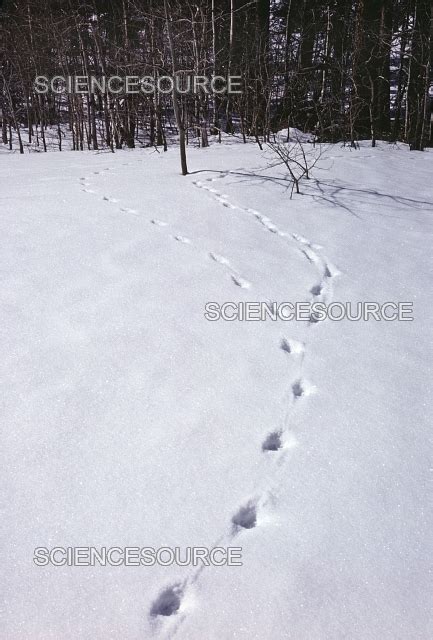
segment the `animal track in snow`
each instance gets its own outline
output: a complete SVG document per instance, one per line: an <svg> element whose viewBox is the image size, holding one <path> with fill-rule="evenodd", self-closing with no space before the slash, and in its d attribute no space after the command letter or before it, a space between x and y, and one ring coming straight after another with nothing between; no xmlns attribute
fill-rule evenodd
<svg viewBox="0 0 433 640"><path fill-rule="evenodd" d="M265 228L273 233L275 233L279 235L281 235L281 233L277 227L268 217L263 215L259 212L255 210L251 209L248 209L247 212L251 213Z"/></svg>
<svg viewBox="0 0 433 640"><path fill-rule="evenodd" d="M175 236L174 235L174 239L179 242L186 244L191 244L191 240L189 238L179 235Z"/></svg>
<svg viewBox="0 0 433 640"><path fill-rule="evenodd" d="M249 502L249 503L239 509L237 513L232 517L232 522L236 531L239 531L241 529L251 529L255 527L257 523L257 510L256 506L253 502Z"/></svg>
<svg viewBox="0 0 433 640"><path fill-rule="evenodd" d="M303 249L302 251L303 253L309 261L313 264L317 264L321 261L320 260L319 256L313 251L309 249Z"/></svg>
<svg viewBox="0 0 433 640"><path fill-rule="evenodd" d="M320 245L312 243L302 235L295 233L290 234L281 230L274 224L272 220L254 208L237 206L230 202L226 194L222 194L208 186L206 186L202 181L198 180L193 182L196 187L206 190L214 194L216 200L225 207L252 215L266 228L271 232L283 238L291 238L297 243L308 260L313 264L320 267L324 266L324 276L330 278L339 273L335 268L331 268L315 251L324 248ZM230 172L221 172L216 176L206 179L206 182L213 182L221 179L232 173Z"/></svg>
<svg viewBox="0 0 433 640"><path fill-rule="evenodd" d="M325 266L324 276L327 278L332 278L337 276L341 274L340 273L338 269L333 265L329 263L326 263Z"/></svg>
<svg viewBox="0 0 433 640"><path fill-rule="evenodd" d="M310 291L313 296L320 296L323 290L323 284L321 283L317 285L315 285L313 286Z"/></svg>
<svg viewBox="0 0 433 640"><path fill-rule="evenodd" d="M138 213L136 209L126 207L122 207L119 209L123 212L132 214L136 214Z"/></svg>
<svg viewBox="0 0 433 640"><path fill-rule="evenodd" d="M114 198L107 196L103 196L102 200L112 203L118 203L118 200Z"/></svg>
<svg viewBox="0 0 433 640"><path fill-rule="evenodd" d="M209 255L209 257L213 260L218 263L226 266L230 266L229 260L226 258L220 255L210 252Z"/></svg>
<svg viewBox="0 0 433 640"><path fill-rule="evenodd" d="M209 255L209 259L210 258L219 264L223 264L227 267L231 266L230 265L230 262L223 256L218 255L218 253L214 253L211 251Z"/></svg>
<svg viewBox="0 0 433 640"><path fill-rule="evenodd" d="M251 287L251 283L250 283L239 276L234 274L232 274L231 278L234 283L241 288L245 289L249 289Z"/></svg>
<svg viewBox="0 0 433 640"><path fill-rule="evenodd" d="M267 220L263 220L263 218L261 221L264 227L268 230L273 233L277 233L278 232L278 228L271 222Z"/></svg>
<svg viewBox="0 0 433 640"><path fill-rule="evenodd" d="M312 324L316 324L323 321L323 319L319 317L313 312L312 312L309 319L309 323Z"/></svg>
<svg viewBox="0 0 433 640"><path fill-rule="evenodd" d="M301 381L296 381L292 386L292 391L295 398L298 398L304 395L305 391Z"/></svg>
<svg viewBox="0 0 433 640"><path fill-rule="evenodd" d="M312 243L305 237L296 233L287 233L278 228L270 218L264 215L259 211L253 208L243 208L230 202L227 195L219 192L207 186L200 181L195 181L193 184L197 187L212 193L217 201L224 207L243 212L251 215L257 219L266 229L282 238L291 238L299 245L302 252L309 261L318 268L324 268L324 278L330 278L339 273L336 269L327 264L315 251L322 249L321 245ZM231 172L220 172L219 176L206 179L206 182L212 182L227 176ZM321 295L316 293L312 295Z"/></svg>
<svg viewBox="0 0 433 640"><path fill-rule="evenodd" d="M244 289L248 289L251 287L251 283L246 280L233 270L228 259L221 255L217 254L211 251L208 255L210 259L228 268L231 273L231 278L234 284L239 287Z"/></svg>
<svg viewBox="0 0 433 640"><path fill-rule="evenodd" d="M216 199L225 207L234 210L237 208L236 206L229 202L225 199L225 196L216 196Z"/></svg>
<svg viewBox="0 0 433 640"><path fill-rule="evenodd" d="M164 227L164 226L168 226L168 223L163 221L161 221L157 219L153 219L152 218L151 223L157 226Z"/></svg>
<svg viewBox="0 0 433 640"><path fill-rule="evenodd" d="M304 344L295 340L283 338L280 344L280 348L284 351L290 354L303 354L305 349Z"/></svg>
<svg viewBox="0 0 433 640"><path fill-rule="evenodd" d="M314 388L308 383L304 380L300 379L295 381L292 386L292 390L293 396L295 400L300 398L311 394Z"/></svg>
<svg viewBox="0 0 433 640"><path fill-rule="evenodd" d="M262 451L270 451L274 452L280 450L282 446L281 433L280 431L275 431L268 434L268 435L262 444Z"/></svg>
<svg viewBox="0 0 433 640"><path fill-rule="evenodd" d="M250 213L257 219L261 222L270 222L270 218L262 214L256 210L252 209L247 209L247 212Z"/></svg>
<svg viewBox="0 0 433 640"><path fill-rule="evenodd" d="M154 602L151 608L150 614L152 617L161 616L171 616L177 613L181 605L183 594L183 590L181 584L175 584L163 590Z"/></svg>
<svg viewBox="0 0 433 640"><path fill-rule="evenodd" d="M310 290L313 300L322 300L326 297L332 298L333 283L329 280L340 273L333 265L327 263L327 258L321 254L322 246L314 243L299 234L284 231L274 224L273 220L255 209L233 204L228 196L207 185L226 176L231 172L218 172L217 176L206 179L205 183L198 181L193 183L199 188L211 193L216 201L223 206L249 216L254 219L269 231L284 239L285 244L293 250L294 246L315 268L316 276L318 284L313 285ZM286 410L283 427L267 433L261 444L261 451L272 458L272 452L283 452L297 445L298 441L288 428L287 423L290 413L296 408L296 401L311 394L315 391L315 387L303 378L303 365L305 350L305 343L292 339L282 338L280 344L281 350L287 353L297 366L299 378L293 382L289 388L289 406ZM257 501L251 500L241 506L231 519L234 534L238 533L243 529L251 529L257 526L258 508ZM228 260L212 252L207 255L213 260L228 267L233 283L242 288L249 288L251 284L242 278L230 266ZM314 316L309 319L312 324L319 321ZM283 460L280 454L276 454L279 461Z"/></svg>
<svg viewBox="0 0 433 640"><path fill-rule="evenodd" d="M324 247L318 244L312 243L306 238L296 233L292 233L292 238L299 243L307 246L312 249L315 249L320 250Z"/></svg>
<svg viewBox="0 0 433 640"><path fill-rule="evenodd" d="M292 233L292 237L293 239L301 244L305 245L310 246L310 242L304 237L296 233Z"/></svg>

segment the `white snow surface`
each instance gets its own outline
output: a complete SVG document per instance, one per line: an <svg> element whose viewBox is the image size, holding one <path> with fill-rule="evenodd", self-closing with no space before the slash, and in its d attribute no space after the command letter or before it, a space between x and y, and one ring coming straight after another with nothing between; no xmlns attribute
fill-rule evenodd
<svg viewBox="0 0 433 640"><path fill-rule="evenodd" d="M2 640L126 640L175 638L179 640L426 640L433 637L432 398L432 307L433 155L384 144L355 150L330 145L311 179L293 199L283 169L269 166L269 157L254 145L227 142L189 151L190 176L179 176L178 151L135 150L116 153L72 152L0 156L1 196L1 308L2 518ZM207 301L309 301L315 296L326 301L414 302L414 322L208 322L203 315ZM36 567L32 559L36 546L242 547L242 567ZM166 595L176 602L172 615L157 615ZM246 516L250 529L233 525Z"/></svg>
<svg viewBox="0 0 433 640"><path fill-rule="evenodd" d="M314 142L315 136L308 132L304 132L299 129L295 127L290 127L282 129L275 135L275 139L280 142L284 142L288 140L292 142L298 142L305 143Z"/></svg>

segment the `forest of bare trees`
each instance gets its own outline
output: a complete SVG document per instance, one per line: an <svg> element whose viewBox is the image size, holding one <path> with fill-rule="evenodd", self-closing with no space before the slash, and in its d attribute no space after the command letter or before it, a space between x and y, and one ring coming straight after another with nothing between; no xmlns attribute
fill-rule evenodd
<svg viewBox="0 0 433 640"><path fill-rule="evenodd" d="M275 131L292 126L313 133L319 141L342 141L356 146L359 139L405 141L416 151L433 143L431 122L432 14L432 0L186 0L6 0L1 8L2 58L0 82L2 145L10 146L16 141L21 153L29 143L36 150L47 151L47 137L60 151L70 139L74 150L150 146L165 147L181 137L189 144L208 145L209 137L227 133L267 143ZM158 76L170 73L231 76L242 76L242 93L230 95L194 94L112 94L104 92L81 94L54 93L38 94L35 90L36 76Z"/></svg>

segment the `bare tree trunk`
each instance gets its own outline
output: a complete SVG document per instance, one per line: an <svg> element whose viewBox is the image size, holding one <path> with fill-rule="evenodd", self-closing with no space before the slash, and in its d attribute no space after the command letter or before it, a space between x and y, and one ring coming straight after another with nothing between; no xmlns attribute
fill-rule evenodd
<svg viewBox="0 0 433 640"><path fill-rule="evenodd" d="M2 140L3 144L7 144L8 142L7 125L7 121L5 116L3 114L2 121Z"/></svg>
<svg viewBox="0 0 433 640"><path fill-rule="evenodd" d="M409 75L407 94L407 102L408 142L411 150L423 150L427 141L426 120L430 71L430 37L432 6L430 0L416 0Z"/></svg>
<svg viewBox="0 0 433 640"><path fill-rule="evenodd" d="M404 22L402 26L402 31L400 39L399 62L399 67L397 83L397 91L394 106L394 120L391 133L391 141L395 141L399 139L403 108L403 103L406 90L408 74L407 63L405 55L407 44L407 34L409 19L409 13L407 10Z"/></svg>
<svg viewBox="0 0 433 640"><path fill-rule="evenodd" d="M187 175L188 173L186 153L185 130L179 102L179 95L176 84L177 74L177 65L172 27L172 21L173 19L169 0L164 0L164 6L166 26L171 58L172 58L172 68L174 85L172 95L173 107L177 126L179 133L179 138L181 166L182 175Z"/></svg>
<svg viewBox="0 0 433 640"><path fill-rule="evenodd" d="M212 53L213 73L215 77L217 74L217 56L216 35L216 31L215 0L212 0L211 9L212 38ZM214 135L220 133L220 127L218 115L219 105L218 95L214 92L213 99L213 123L211 129L211 134Z"/></svg>
<svg viewBox="0 0 433 640"><path fill-rule="evenodd" d="M234 28L234 0L230 0L230 21L229 44L227 70L227 75L229 78L231 74L232 60L233 50ZM226 133L233 133L232 117L231 108L231 99L229 94L227 94L226 111Z"/></svg>

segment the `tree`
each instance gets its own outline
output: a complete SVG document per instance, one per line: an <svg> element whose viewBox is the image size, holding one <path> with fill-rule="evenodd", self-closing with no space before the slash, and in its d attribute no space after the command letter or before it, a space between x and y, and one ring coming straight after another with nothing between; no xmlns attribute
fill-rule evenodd
<svg viewBox="0 0 433 640"><path fill-rule="evenodd" d="M188 173L186 153L185 129L179 102L179 95L176 81L177 79L177 62L172 24L173 20L172 13L169 0L164 0L164 8L166 23L167 33L172 64L173 80L174 81L172 94L173 106L177 126L179 133L179 140L182 175L187 175Z"/></svg>
<svg viewBox="0 0 433 640"><path fill-rule="evenodd" d="M430 82L431 36L432 6L430 0L416 0L414 9L412 42L409 69L409 75L407 93L407 140L411 150L423 150L430 136L429 128L430 110L429 90Z"/></svg>

